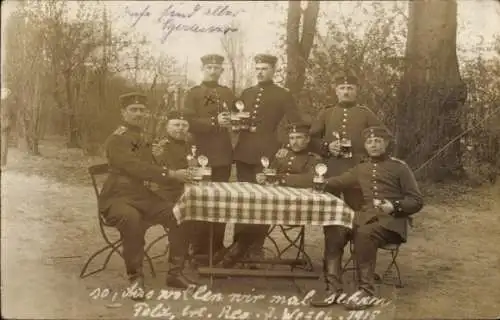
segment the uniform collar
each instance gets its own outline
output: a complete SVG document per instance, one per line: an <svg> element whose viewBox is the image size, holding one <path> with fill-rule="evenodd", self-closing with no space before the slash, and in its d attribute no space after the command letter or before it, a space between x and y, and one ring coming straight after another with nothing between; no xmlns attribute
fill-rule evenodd
<svg viewBox="0 0 500 320"><path fill-rule="evenodd" d="M207 87L212 88L218 87L218 82L216 81L203 81L202 84Z"/></svg>
<svg viewBox="0 0 500 320"><path fill-rule="evenodd" d="M373 163L377 163L382 162L389 159L390 158L389 154L386 153L378 157L369 157L369 161Z"/></svg>
<svg viewBox="0 0 500 320"><path fill-rule="evenodd" d="M169 135L167 135L167 137L168 141L176 144L185 144L188 142L184 139L176 139Z"/></svg>
<svg viewBox="0 0 500 320"><path fill-rule="evenodd" d="M339 102L338 105L339 106L342 108L350 108L356 105L356 102Z"/></svg>
<svg viewBox="0 0 500 320"><path fill-rule="evenodd" d="M257 84L261 87L266 87L274 84L274 81L272 80L268 80L260 82Z"/></svg>
<svg viewBox="0 0 500 320"><path fill-rule="evenodd" d="M126 127L128 129L133 132L141 133L143 131L142 127L130 124L126 122L123 122L122 126Z"/></svg>

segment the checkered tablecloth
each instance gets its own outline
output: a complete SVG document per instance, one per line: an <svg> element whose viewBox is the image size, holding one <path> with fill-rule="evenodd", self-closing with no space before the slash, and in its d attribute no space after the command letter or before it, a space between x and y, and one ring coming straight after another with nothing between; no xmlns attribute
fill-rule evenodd
<svg viewBox="0 0 500 320"><path fill-rule="evenodd" d="M174 213L179 223L186 220L193 220L214 222L256 224L283 225L340 225L352 228L354 213L342 200L328 193L316 193L309 189L303 189L287 187L265 186L249 183L236 182L234 183L208 183L187 186L184 193L174 208Z"/></svg>

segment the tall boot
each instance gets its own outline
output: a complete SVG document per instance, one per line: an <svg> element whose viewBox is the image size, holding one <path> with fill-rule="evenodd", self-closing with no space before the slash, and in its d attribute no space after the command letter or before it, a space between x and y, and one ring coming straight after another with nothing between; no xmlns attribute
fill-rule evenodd
<svg viewBox="0 0 500 320"><path fill-rule="evenodd" d="M335 304L338 297L343 291L342 282L342 255L326 260L326 269L323 278L327 287L322 291L318 292L310 302L311 306L316 307L327 307Z"/></svg>
<svg viewBox="0 0 500 320"><path fill-rule="evenodd" d="M376 261L370 261L358 266L358 291L352 295L356 295L356 299L351 299L345 304L345 308L349 310L364 310L374 305L378 298L375 295L374 277L375 271Z"/></svg>
<svg viewBox="0 0 500 320"><path fill-rule="evenodd" d="M187 289L191 285L199 286L199 284L184 275L183 272L185 261L185 257L172 257L172 255L169 259L169 269L167 273L166 282L165 282L167 286L182 289Z"/></svg>

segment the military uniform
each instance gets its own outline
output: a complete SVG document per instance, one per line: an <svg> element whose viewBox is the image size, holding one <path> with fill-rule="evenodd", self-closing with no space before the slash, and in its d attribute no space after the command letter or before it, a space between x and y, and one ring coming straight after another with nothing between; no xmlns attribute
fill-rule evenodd
<svg viewBox="0 0 500 320"><path fill-rule="evenodd" d="M208 164L212 169L212 173L211 180L215 182L225 182L229 181L233 160L233 148L231 140L231 133L229 128L219 125L217 118L220 113L233 111L234 107L235 97L230 88L221 85L215 81L204 81L200 84L190 89L187 94L184 103L184 113L189 117L190 127L190 131L193 135L194 141L198 149L198 155L205 155L208 159ZM208 255L208 249L209 227L211 223L207 222L198 222L197 227L198 240L193 243L194 255ZM225 228L225 224L217 223L214 226L214 248L222 248ZM203 65L210 64L222 65L224 57L214 54L209 54L200 58Z"/></svg>
<svg viewBox="0 0 500 320"><path fill-rule="evenodd" d="M310 144L315 147L312 150L323 156L327 161L328 170L325 177L336 176L352 168L362 160L366 154L364 147L364 141L362 135L362 131L367 128L373 126L382 126L381 122L373 112L368 107L349 102L341 102L334 106L321 111L316 120L312 123L311 134L314 141ZM328 150L328 146L335 138L344 138L350 140L352 157L348 158L332 155ZM351 188L342 190L345 202L355 210L359 209L362 203L360 201L362 198L358 185ZM357 79L352 76L341 74L336 80L337 84L347 83L350 84L357 84ZM339 134L339 137L334 137L334 132Z"/></svg>
<svg viewBox="0 0 500 320"><path fill-rule="evenodd" d="M286 89L277 85L272 81L262 82L243 91L240 98L243 102L245 106L245 110L250 113L250 130L240 132L234 153L234 159L236 164L237 176L238 181L245 182L255 182L256 175L260 169L260 160L263 156L273 159L277 151L283 144L279 141L277 132L279 124L285 115L289 122L301 122L302 118L300 114L297 106L290 92ZM265 55L259 55L254 59L258 63L260 62L269 63L273 66L276 62L276 57ZM234 231L236 238L242 226L237 224Z"/></svg>
<svg viewBox="0 0 500 320"><path fill-rule="evenodd" d="M275 161L269 167L276 170L277 177L276 181L279 185L298 188L305 188L312 187L315 165L321 161L320 157L314 153L310 152L305 149L297 152L291 151L287 153L286 157L273 160ZM263 243L268 232L269 226L265 225L258 225L253 224L249 225L245 225L240 229L240 233L237 239L229 249L229 253L222 259L221 266L225 267L229 267L233 265L247 253L251 246L257 243ZM309 127L306 125L300 125L307 130L297 131L297 125L292 125L290 131L295 133L299 131L308 135Z"/></svg>
<svg viewBox="0 0 500 320"><path fill-rule="evenodd" d="M387 153L378 157L371 157L360 163L348 171L338 176L332 177L327 180L327 185L335 190L359 184L361 188L364 200L361 210L356 213L355 220L354 245L355 259L357 263L359 279L358 287L370 295L374 295L374 272L377 252L378 248L389 243L399 244L407 241L407 222L409 216L420 211L423 206L423 198L412 171L404 161L391 157ZM341 285L340 264L342 260L343 249L350 237L350 232L346 231L327 234L332 241L325 243L331 247L324 250L330 253L330 261L336 266L331 268L327 277L334 288L338 290ZM363 136L376 136L389 139L388 131L382 127L372 127L364 130ZM393 203L394 211L388 214L377 208L375 203L384 199Z"/></svg>
<svg viewBox="0 0 500 320"><path fill-rule="evenodd" d="M125 123L108 138L105 144L106 155L110 169L110 173L104 184L99 199L99 209L106 222L120 231L123 242L123 254L127 273L131 281L143 286L142 262L144 258L145 232L151 225L160 224L169 230L170 253L169 260L169 270L166 283L182 287L190 282L184 278L182 271L185 257L188 249L184 234L183 225L178 225L172 211L175 203L173 199L163 199L147 187L148 183L152 182L161 185L168 185L176 182L169 174L169 168L154 164L152 153L151 144L145 141L140 127ZM121 96L123 107L136 103L145 104L145 96L135 93Z"/></svg>
<svg viewBox="0 0 500 320"><path fill-rule="evenodd" d="M188 168L188 157L192 152L193 147L199 148L190 140L177 140L171 137L168 137L163 143L163 152L159 155L155 157L157 162L161 165L166 166L172 170L184 169ZM190 234L189 238L193 247L193 255L208 254L209 246L209 224L201 221L190 221L185 223L189 224ZM167 199L172 199L176 202L184 192L184 183L178 181L174 181L168 185L159 186L158 194ZM214 223L214 234L213 236L214 250L221 250L223 247L225 224L219 223ZM168 114L167 119L184 119L184 114L174 111Z"/></svg>

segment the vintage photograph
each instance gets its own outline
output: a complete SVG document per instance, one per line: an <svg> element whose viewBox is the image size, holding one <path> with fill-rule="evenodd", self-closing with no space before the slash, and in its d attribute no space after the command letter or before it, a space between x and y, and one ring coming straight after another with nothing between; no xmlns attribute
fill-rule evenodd
<svg viewBox="0 0 500 320"><path fill-rule="evenodd" d="M7 319L103 319L350 320L414 319L496 319L500 317L500 106L500 2L493 0L343 1L140 1L8 0L1 3L1 317Z"/></svg>

